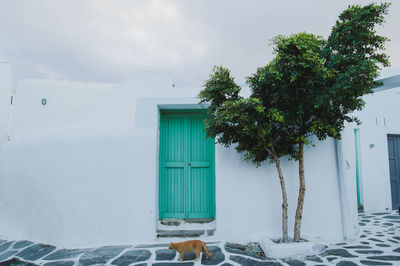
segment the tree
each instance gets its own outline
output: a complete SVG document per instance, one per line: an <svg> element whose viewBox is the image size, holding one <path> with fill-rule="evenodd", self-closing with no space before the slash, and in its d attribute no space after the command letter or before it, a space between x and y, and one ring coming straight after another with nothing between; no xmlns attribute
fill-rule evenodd
<svg viewBox="0 0 400 266"><path fill-rule="evenodd" d="M306 190L304 172L304 146L311 144L308 137L312 135L315 122L319 113L324 111L325 105L316 106L316 99L324 95L323 89L327 79L332 75L331 70L324 68L324 60L322 56L326 42L321 37L306 33L298 33L287 37L280 35L273 39L275 57L269 65L265 68L260 68L251 80L258 80L259 85L252 87L252 97L261 99L264 105L274 108L280 112L284 117L285 124L284 125L288 145L292 145L291 150L295 152L289 155L293 158L299 161L299 177L300 181L298 201L295 220L295 230L294 241L299 241L296 232L300 231L301 220L305 191ZM321 134L321 140L327 136Z"/></svg>
<svg viewBox="0 0 400 266"><path fill-rule="evenodd" d="M234 143L238 144L236 148L239 152L245 152L248 160L257 163L267 160L275 162L281 180L283 180L278 159L285 155L299 161L299 189L294 228L294 242L300 241L301 223L306 188L304 166L304 147L313 145L309 138L314 135L321 141L329 137L339 139L346 122L360 122L352 113L364 107L363 96L372 92L372 88L378 84L374 80L378 75L380 66L389 66L388 56L382 52L387 38L376 34L375 26L383 23L390 3L375 4L350 6L341 13L327 40L319 36L304 32L287 36L279 35L273 39L275 57L267 66L260 68L247 81L251 88L252 92L249 98L245 99L239 96L240 89L233 81L227 69L219 68L205 84L205 89L200 94L203 103L210 102L209 117L206 121L206 128L208 136L217 137L218 142L228 146ZM283 200L282 210L284 214L285 193L284 185L281 181Z"/></svg>
<svg viewBox="0 0 400 266"><path fill-rule="evenodd" d="M297 154L293 157L299 161L299 177L300 183L294 230L294 241L300 241L301 221L306 188L304 168L304 146L310 145L309 137L315 135L320 141L330 137L339 139L346 122L359 122L357 118L353 116L353 112L362 109L364 105L363 96L372 92L372 88L378 84L374 80L378 75L379 65L389 66L388 57L381 51L387 38L375 34L374 26L384 23L384 16L388 10L389 4L383 3L378 5L372 4L362 7L358 5L350 7L342 12L328 39L306 33L293 34L287 37L279 35L273 39L275 57L271 63L268 71L274 75L269 75L270 80L253 92L252 97L257 97L262 99L264 105L268 102L283 115L288 136L297 144Z"/></svg>
<svg viewBox="0 0 400 266"><path fill-rule="evenodd" d="M357 5L351 6L340 14L339 18L332 30L323 51L324 61L324 67L321 72L329 71L321 89L322 94L311 90L310 94L316 94L316 115L312 124L311 130L320 140L330 136L339 140L346 122L361 122L353 115L354 111L362 110L365 104L362 97L367 94L372 93L372 89L378 85L374 80L378 77L380 66L389 66L388 56L382 52L387 38L376 34L375 27L384 23L384 15L388 14L389 2L380 4L371 4L364 6ZM294 240L299 242L302 211L302 204L300 198L305 196L299 194L299 201L296 213Z"/></svg>
<svg viewBox="0 0 400 266"><path fill-rule="evenodd" d="M275 163L280 183L282 195L282 242L288 242L288 234L287 223L288 219L287 208L287 196L284 179L280 165L280 158L285 155L295 153L291 149L294 145L288 145L283 125L283 118L277 110L268 106L263 106L262 102L257 98L252 97L246 98L239 96L240 88L234 81L228 69L221 67L215 67L213 72L205 83L204 88L199 94L202 104L209 103L210 105L207 110L208 114L206 121L206 128L207 136L216 138L217 142L222 144L227 147L236 144L235 149L239 152L244 153L247 161L259 166L262 162L267 161ZM257 86L256 81L248 80L253 86Z"/></svg>

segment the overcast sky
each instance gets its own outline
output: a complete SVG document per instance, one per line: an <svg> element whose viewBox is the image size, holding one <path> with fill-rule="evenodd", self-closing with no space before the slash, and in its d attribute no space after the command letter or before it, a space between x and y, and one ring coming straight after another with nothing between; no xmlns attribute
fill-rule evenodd
<svg viewBox="0 0 400 266"><path fill-rule="evenodd" d="M166 1L107 0L42 0L0 0L0 61L7 61L11 63L15 81L32 77L50 78L104 82L119 82L134 72L143 70L172 73L176 86L200 86L208 76L214 65L223 65L231 69L238 82L243 82L248 75L255 72L256 68L265 65L272 57L271 48L267 43L276 34L288 34L305 31L327 37L339 14L350 4L366 4L372 1L316 0L309 1L267 0L262 1L248 0L238 1L228 0ZM400 1L394 0L384 27L379 27L377 31L391 39L386 48L393 66L400 65Z"/></svg>

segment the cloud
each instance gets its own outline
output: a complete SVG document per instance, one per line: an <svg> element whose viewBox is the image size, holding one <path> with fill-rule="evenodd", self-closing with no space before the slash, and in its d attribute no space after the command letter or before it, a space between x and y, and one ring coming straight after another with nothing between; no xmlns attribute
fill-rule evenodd
<svg viewBox="0 0 400 266"><path fill-rule="evenodd" d="M99 0L61 0L57 1L45 0L34 1L26 0L0 1L0 61L10 61L14 69L14 74L17 80L29 77L46 77L105 82L117 82L127 77L133 72L141 70L172 72L177 85L199 85L208 77L213 65L224 65L231 68L238 81L243 81L245 77L272 58L271 49L267 44L269 39L278 34L288 34L300 31L306 31L327 36L340 11L346 8L350 1L247 1L209 0L199 1L149 0L135 1L115 0L111 1ZM391 55L393 65L400 64L400 56L397 48L400 42L397 32L399 4L393 3L390 10L387 25L378 31L392 39L387 51ZM367 3L367 1L352 1L351 3Z"/></svg>

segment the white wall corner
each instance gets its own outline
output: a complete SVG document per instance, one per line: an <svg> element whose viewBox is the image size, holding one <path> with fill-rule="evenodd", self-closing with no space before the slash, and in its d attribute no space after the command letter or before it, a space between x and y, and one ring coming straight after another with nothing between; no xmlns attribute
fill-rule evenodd
<svg viewBox="0 0 400 266"><path fill-rule="evenodd" d="M335 145L337 169L337 173L339 193L339 197L341 209L343 233L343 238L347 240L352 240L356 238L359 232L357 204L355 166L356 168L355 159L354 138L352 135L352 127L346 127L341 136L346 139L346 146L344 146L342 140L335 140Z"/></svg>

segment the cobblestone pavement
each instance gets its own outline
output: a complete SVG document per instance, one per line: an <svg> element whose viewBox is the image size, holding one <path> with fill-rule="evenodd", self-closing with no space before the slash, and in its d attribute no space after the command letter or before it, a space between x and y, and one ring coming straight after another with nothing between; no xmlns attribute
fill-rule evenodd
<svg viewBox="0 0 400 266"><path fill-rule="evenodd" d="M167 266L180 265L253 265L257 266L270 265L276 266L283 265L295 266L308 265L336 265L340 266L363 265L400 265L400 216L395 210L375 213L363 213L359 215L359 223L362 233L357 241L329 244L323 254L313 256L284 259L267 258L257 243L250 243L245 246L239 244L219 242L208 243L209 250L215 255L208 259L204 257L196 263L192 262L195 256L192 252L185 255L184 262L178 262L178 254L173 250L169 250L167 244L163 244L128 246L106 246L98 248L78 249L58 249L54 246L35 243L26 240L18 241L12 241L0 240L0 266L5 265L32 266L36 265L53 266L64 265L68 266L77 265L115 265L119 266L130 265L142 266L147 265Z"/></svg>

